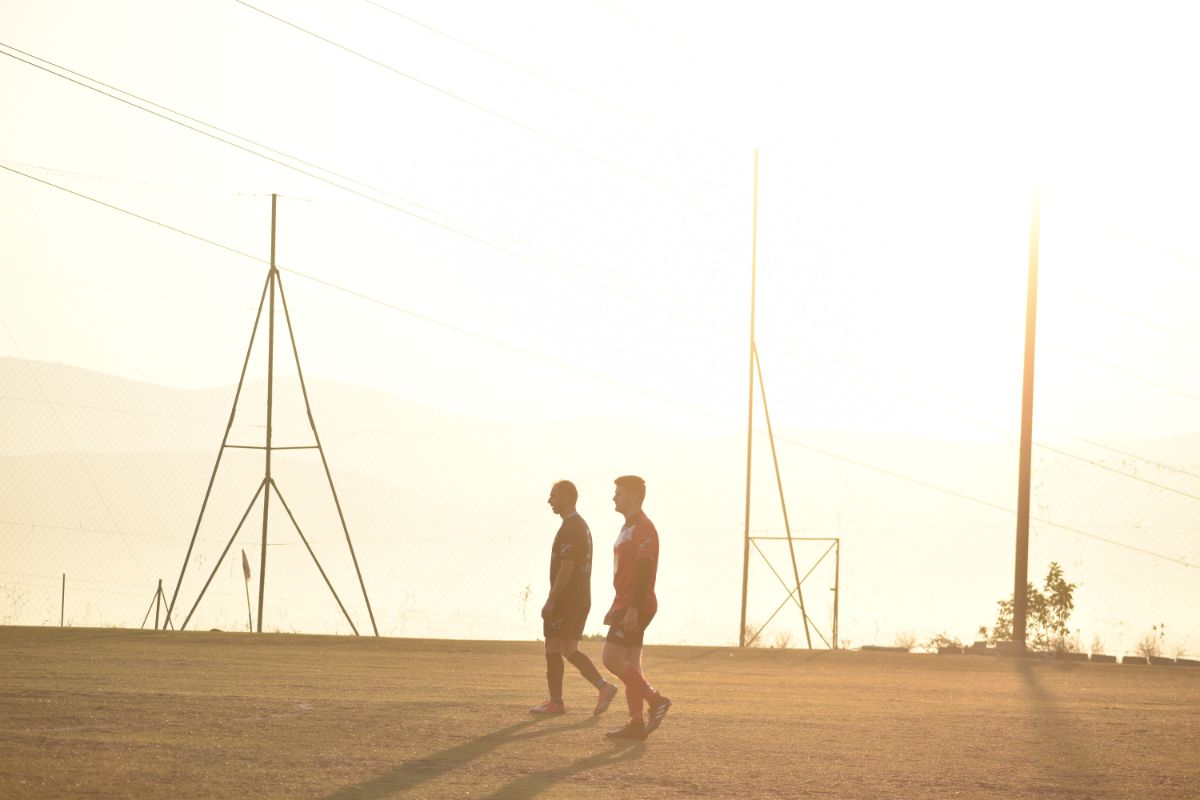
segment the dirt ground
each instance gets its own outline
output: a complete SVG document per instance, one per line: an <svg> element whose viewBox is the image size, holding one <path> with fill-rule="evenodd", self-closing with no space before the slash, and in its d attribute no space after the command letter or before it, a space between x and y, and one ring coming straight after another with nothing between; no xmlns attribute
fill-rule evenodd
<svg viewBox="0 0 1200 800"><path fill-rule="evenodd" d="M676 703L662 727L645 743L612 744L601 735L627 717L620 698L600 720L589 716L595 693L568 665L565 717L534 719L526 709L545 697L544 661L537 643L413 640L266 634L0 627L0 798L157 798L620 797L636 786L636 797L785 798L1136 798L1200 796L1200 669L1032 661L991 657L648 646L645 663L648 676ZM598 663L599 643L582 646Z"/></svg>

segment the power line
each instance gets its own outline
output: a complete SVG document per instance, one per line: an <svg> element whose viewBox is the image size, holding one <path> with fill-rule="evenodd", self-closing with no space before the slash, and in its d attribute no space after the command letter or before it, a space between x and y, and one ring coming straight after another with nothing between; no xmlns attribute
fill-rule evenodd
<svg viewBox="0 0 1200 800"><path fill-rule="evenodd" d="M513 249L464 231L333 180L282 160L287 159L412 206L517 245L546 252L541 248L399 196L380 188L310 162L148 100L0 41L1 46L51 65L51 69L2 50L1 54L199 134L363 199L503 253L538 267L596 288L630 303L649 308L650 304L633 294ZM276 158L182 121L187 120L280 156ZM658 313L665 313L694 327L701 327L696 320L655 304L652 308ZM101 86L181 118L177 119L96 87ZM71 75L58 74L54 69L61 70ZM89 85L85 80L98 85ZM77 80L71 74L84 80ZM711 333L711 328L703 328Z"/></svg>
<svg viewBox="0 0 1200 800"><path fill-rule="evenodd" d="M1123 374L1165 391L1176 394L1195 401L1200 401L1200 396L1193 393L1147 377L1131 370L1070 348L1059 346L1053 346L1052 348L1068 354L1076 358L1093 363L1109 370Z"/></svg>
<svg viewBox="0 0 1200 800"><path fill-rule="evenodd" d="M713 416L706 410L661 396L640 387L618 381L571 364L559 361L535 352L405 308L390 302L315 276L277 264L280 270L304 279L359 299L515 353L537 361L633 392L666 404L683 407L706 416ZM0 168L113 210L263 264L270 262L192 233L59 185L0 164Z"/></svg>
<svg viewBox="0 0 1200 800"><path fill-rule="evenodd" d="M219 425L224 423L214 419L206 419L176 415L139 411L128 409L98 406L76 403L21 397L9 395L0 395L0 400L25 402L43 405L116 413L137 416L149 417L207 424Z"/></svg>
<svg viewBox="0 0 1200 800"><path fill-rule="evenodd" d="M181 537L158 534L142 533L116 529L105 529L83 526L54 525L21 521L0 519L0 525L16 528L27 528L41 530L54 530L66 532L83 532L117 536L121 537L128 536L134 536L144 538L166 539L179 541Z"/></svg>
<svg viewBox="0 0 1200 800"><path fill-rule="evenodd" d="M347 182L391 198L473 229L520 245L537 249L536 246L508 236L502 233L413 200L270 146L263 143L156 102L7 44L0 43L4 47L50 65L58 70L127 96L139 102L242 141L248 144L305 166L313 168ZM204 134L256 156L263 157L261 154L195 129L190 126L184 125L188 129ZM39 65L17 58L25 63L42 69L57 77L69 79ZM85 88L98 91L95 87L76 81L72 81ZM129 102L104 92L99 92L113 99ZM168 121L180 124L177 120L155 114ZM273 163L290 168L291 166L268 158ZM154 112L133 104L129 104L143 111ZM309 177L308 173L300 172Z"/></svg>
<svg viewBox="0 0 1200 800"><path fill-rule="evenodd" d="M1177 473L1184 476L1195 479L1200 479L1200 475L1179 467L1170 465L1133 453L1116 448L1079 436L1060 432L1061 434L1094 447L1100 448L1125 457L1135 459L1153 467ZM1035 442L1036 446L1042 447L1041 442ZM1049 428L1053 433L1056 429Z"/></svg>
<svg viewBox="0 0 1200 800"><path fill-rule="evenodd" d="M0 271L0 277L29 282L57 286L63 286L94 291L107 292L168 301L173 304L189 308L194 307L194 298L151 292L125 287L65 280L60 278L50 278L20 273ZM254 310L253 306L238 305L231 303L220 303L222 307L228 310ZM206 310L211 309L213 305L207 305Z"/></svg>
<svg viewBox="0 0 1200 800"><path fill-rule="evenodd" d="M466 105L572 151L592 159L607 163L606 159L552 135L544 131L521 122L513 118L484 106L365 54L353 48L335 41L297 24L252 5L244 0L232 0L236 3L327 44Z"/></svg>
<svg viewBox="0 0 1200 800"><path fill-rule="evenodd" d="M650 392L640 387L618 381L469 330L418 313L364 293L294 270L279 266L282 270L365 301L372 303L542 362L674 406L714 419L722 419L708 410ZM785 437L779 437L781 440L837 460L1009 514L1016 514L1015 510L935 484L860 461ZM115 210L233 252L259 262L263 260L135 213L7 167L0 164L1 168ZM1184 560L1160 554L1072 527L1034 517L1030 518L1040 523L1189 567L1198 566Z"/></svg>
<svg viewBox="0 0 1200 800"><path fill-rule="evenodd" d="M1010 431L994 423L964 413L955 406L941 404L883 387L877 382L847 375L834 370L817 368L810 364L801 364L802 368L813 370L850 384L862 386L902 399L914 404L953 415L974 425L1004 434ZM1043 429L1092 446L1194 479L1200 479L1200 475L1173 466L1047 426L1038 426ZM1199 500L1200 496L1194 496L1140 476L1128 473L1082 456L1055 448L1035 439L1034 446L1125 476L1143 483Z"/></svg>
<svg viewBox="0 0 1200 800"><path fill-rule="evenodd" d="M1038 448L1083 462L1097 468L1111 472L1120 476L1146 484L1193 500L1200 501L1200 496L1189 493L1142 477L1090 459L1040 443L1035 443Z"/></svg>
<svg viewBox="0 0 1200 800"><path fill-rule="evenodd" d="M68 193L89 201L171 231L242 257L262 263L269 263L260 258L207 238L128 210L46 180L12 168L0 162L0 169L13 173Z"/></svg>
<svg viewBox="0 0 1200 800"><path fill-rule="evenodd" d="M4 159L7 163L30 169L35 169L59 175L66 175L87 180L108 183L116 183L134 186L192 194L198 193L194 187L190 187L137 180L130 178L106 176L80 172L7 159ZM70 72L61 66L57 68ZM224 196L228 193L220 193Z"/></svg>
<svg viewBox="0 0 1200 800"><path fill-rule="evenodd" d="M780 435L780 440L842 462L846 463L916 485L1009 514L1016 514L1015 509L1004 506L884 468L854 459ZM1126 543L1100 536L1096 534L1031 515L1030 519L1050 527L1057 528L1151 556L1195 568L1200 566L1187 561L1147 550Z"/></svg>
<svg viewBox="0 0 1200 800"><path fill-rule="evenodd" d="M537 78L551 85L606 106L628 116L629 110L584 90L558 80L521 64L510 60L491 51L448 33L433 26L397 11L375 0L362 0L367 3L397 17L506 65Z"/></svg>
<svg viewBox="0 0 1200 800"><path fill-rule="evenodd" d="M610 3L599 0L593 0L594 3L604 8L617 15L632 21L644 27L657 30L661 32L666 32L664 28L660 25L630 13Z"/></svg>
<svg viewBox="0 0 1200 800"><path fill-rule="evenodd" d="M386 202L370 195L342 185L330 179L310 172L288 163L189 124L105 91L7 52L0 52L6 56L93 91L217 141L324 183L433 225L523 258L527 257L450 227L444 224ZM51 66L131 97L180 117L249 143L254 146L353 183L358 184L382 194L388 194L374 187L253 141L247 138L165 107L151 101L144 100L135 95L58 65L53 62L20 50L0 41L2 46L39 60ZM398 198L405 202L448 218L452 217L404 199Z"/></svg>
<svg viewBox="0 0 1200 800"><path fill-rule="evenodd" d="M139 102L234 138L258 148L364 188L485 233L520 244L524 243L434 208L393 193L374 185L359 180L224 128L104 82L8 44L0 42L3 47L50 65L55 69L134 99ZM79 81L71 81L77 84L150 113L154 112L107 93ZM186 125L182 127L204 134L256 156L265 157L261 154ZM48 73L67 80L71 79L28 61L18 58L25 63L42 69ZM177 120L158 114L154 115L180 125ZM291 166L268 158L273 163L290 168Z"/></svg>
<svg viewBox="0 0 1200 800"><path fill-rule="evenodd" d="M1193 343L1200 343L1200 336L1190 333L1140 315L1134 312L1114 306L1099 299L1077 293L1073 293L1068 296L1071 301L1086 303L1105 310L1115 315L1125 317L1137 321L1144 325L1187 340Z"/></svg>
<svg viewBox="0 0 1200 800"><path fill-rule="evenodd" d="M1200 259L1198 259L1170 248L1150 241L1132 233L1124 233L1126 238L1148 249L1156 251L1192 266L1200 266Z"/></svg>

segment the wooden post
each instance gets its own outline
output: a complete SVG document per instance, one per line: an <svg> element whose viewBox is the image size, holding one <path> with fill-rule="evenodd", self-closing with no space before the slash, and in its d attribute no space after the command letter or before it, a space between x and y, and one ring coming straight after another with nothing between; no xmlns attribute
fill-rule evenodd
<svg viewBox="0 0 1200 800"><path fill-rule="evenodd" d="M754 162L754 182L751 275L749 362L749 391L747 437L747 449L743 572L741 613L738 640L740 648L746 645L745 638L748 585L748 567L750 547L750 508L751 490L754 390L756 352L755 347L756 260L757 204L758 182L758 164L759 154L756 148Z"/></svg>
<svg viewBox="0 0 1200 800"><path fill-rule="evenodd" d="M1028 562L1031 494L1032 433L1037 291L1041 196L1040 189L1035 190L1032 217L1028 275L1020 445L1016 547L1014 583L1013 622L1013 642L1016 653L1022 653L1026 649Z"/></svg>

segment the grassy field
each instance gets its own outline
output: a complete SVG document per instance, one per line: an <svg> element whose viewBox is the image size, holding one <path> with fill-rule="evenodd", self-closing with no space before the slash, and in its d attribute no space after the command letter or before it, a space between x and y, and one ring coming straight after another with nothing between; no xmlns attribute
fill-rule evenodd
<svg viewBox="0 0 1200 800"><path fill-rule="evenodd" d="M660 730L644 743L610 744L601 733L626 719L620 698L599 721L589 715L595 692L568 666L565 717L538 720L526 709L544 697L544 661L537 643L414 640L207 632L169 633L107 629L0 628L0 798L46 797L227 798L546 797L623 796L636 786L636 797L787 797L1141 798L1200 796L1200 669L1027 661L992 657L649 646L645 663L650 677L677 703ZM598 661L598 642L583 646Z"/></svg>

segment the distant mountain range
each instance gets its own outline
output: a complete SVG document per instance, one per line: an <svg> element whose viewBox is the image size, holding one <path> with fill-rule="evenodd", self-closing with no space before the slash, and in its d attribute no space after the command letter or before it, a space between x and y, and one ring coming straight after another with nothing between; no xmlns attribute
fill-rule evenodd
<svg viewBox="0 0 1200 800"><path fill-rule="evenodd" d="M661 641L717 643L735 640L740 604L746 470L744 436L690 437L605 418L514 424L446 414L373 389L310 379L313 413L381 634L531 639L540 634L537 613L548 584L546 551L558 522L544 504L550 483L564 476L576 481L596 546L595 608L608 602L607 548L620 523L609 502L613 476L636 471L648 480L647 510L663 533ZM57 364L0 358L0 588L0 622L58 621L62 573L68 574L67 617L79 624L137 625L146 612L159 578L172 596L227 423L235 386L183 391ZM995 601L1011 590L1016 474L1016 442L954 442L905 435L794 431L777 433L790 524L796 537L841 537L840 636L855 644L890 644L900 631L947 632L965 639L994 618ZM1200 593L1193 569L1092 537L1200 564L1200 479L1177 471L1200 473L1200 433L1157 441L1106 440L1132 457L1077 442L1037 451L1034 515L1088 535L1035 522L1030 577L1037 582L1052 559L1076 582L1080 632L1123 641L1162 621L1200 647L1192 612ZM372 629L320 459L314 450L286 450L272 457L275 481L361 633ZM282 505L272 497L264 625L284 630L350 631ZM191 605L263 478L264 451L227 448L182 587L178 609ZM251 605L256 606L262 532L261 502L255 504L189 627L246 627L241 549L252 564ZM763 539L752 554L750 619L763 622L786 596L772 570L787 580L793 570L784 543ZM756 435L752 530L783 534L783 522L767 439ZM295 380L280 379L275 386L274 445L304 447L314 443ZM265 439L265 386L258 381L244 387L229 442L253 448ZM806 581L807 612L827 637L831 634L832 556ZM774 623L779 640L804 641L794 603ZM828 545L810 541L798 549L801 575Z"/></svg>

